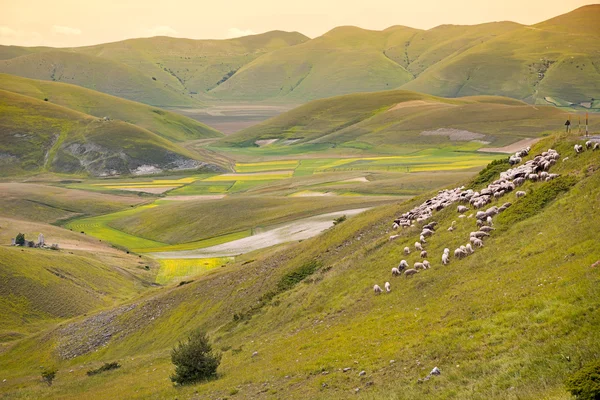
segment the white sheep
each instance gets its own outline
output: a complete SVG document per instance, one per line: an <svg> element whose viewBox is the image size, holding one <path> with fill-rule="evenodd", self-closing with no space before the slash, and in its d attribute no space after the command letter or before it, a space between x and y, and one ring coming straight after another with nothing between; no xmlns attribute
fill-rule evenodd
<svg viewBox="0 0 600 400"><path fill-rule="evenodd" d="M488 216L486 220L487 224L490 226L494 225L493 224L493 221L491 216Z"/></svg>
<svg viewBox="0 0 600 400"><path fill-rule="evenodd" d="M424 244L428 242L426 241L424 236L422 235L420 235L420 242Z"/></svg>
<svg viewBox="0 0 600 400"><path fill-rule="evenodd" d="M414 267L415 270L424 269L425 269L425 267L423 263L419 262L415 262Z"/></svg>
<svg viewBox="0 0 600 400"><path fill-rule="evenodd" d="M414 247L415 245L416 250L421 251L423 250L423 248L420 242L415 242Z"/></svg>
<svg viewBox="0 0 600 400"><path fill-rule="evenodd" d="M391 286L389 282L385 282L384 286L387 293L390 293L391 291Z"/></svg>
<svg viewBox="0 0 600 400"><path fill-rule="evenodd" d="M399 237L401 236L399 235L393 235L391 236L390 236L388 240L391 241L392 241L398 238Z"/></svg>
<svg viewBox="0 0 600 400"><path fill-rule="evenodd" d="M481 239L475 238L474 239L472 242L474 246L479 247L480 247L480 248L484 246L483 241Z"/></svg>
<svg viewBox="0 0 600 400"><path fill-rule="evenodd" d="M401 274L400 270L396 267L395 267L391 269L392 276L400 276Z"/></svg>
<svg viewBox="0 0 600 400"><path fill-rule="evenodd" d="M454 256L459 259L461 259L465 257L466 255L465 251L464 253L460 248L456 248L454 252Z"/></svg>
<svg viewBox="0 0 600 400"><path fill-rule="evenodd" d="M409 247L405 247L404 250L404 254L408 255L409 253L410 255L410 249Z"/></svg>
<svg viewBox="0 0 600 400"><path fill-rule="evenodd" d="M375 294L378 294L382 293L382 290L380 286L376 284L375 284L373 288Z"/></svg>
<svg viewBox="0 0 600 400"><path fill-rule="evenodd" d="M445 253L443 254L442 255L442 263L443 265L447 265L449 262L449 255Z"/></svg>
<svg viewBox="0 0 600 400"><path fill-rule="evenodd" d="M400 265L399 263L398 269L401 271L407 268L409 268L409 265L407 261L405 260L401 260Z"/></svg>
<svg viewBox="0 0 600 400"><path fill-rule="evenodd" d="M427 252L428 251L425 250L421 251L420 256L420 257L424 259L425 258L427 258Z"/></svg>
<svg viewBox="0 0 600 400"><path fill-rule="evenodd" d="M457 208L458 213L462 214L468 211L469 209L468 207L461 205L460 204Z"/></svg>
<svg viewBox="0 0 600 400"><path fill-rule="evenodd" d="M474 252L474 251L470 243L468 243L465 247L467 252L470 254L473 254Z"/></svg>
<svg viewBox="0 0 600 400"><path fill-rule="evenodd" d="M427 260L423 260L423 262L422 262L425 268L428 269L431 267L430 262Z"/></svg>
<svg viewBox="0 0 600 400"><path fill-rule="evenodd" d="M592 148L593 142L589 140L587 141L586 141L585 145L587 149L588 149Z"/></svg>
<svg viewBox="0 0 600 400"><path fill-rule="evenodd" d="M449 256L450 252L449 248L444 248L443 252L444 254L448 254Z"/></svg>
<svg viewBox="0 0 600 400"><path fill-rule="evenodd" d="M524 191L517 191L515 194L517 198L524 197L526 194L526 192Z"/></svg>
<svg viewBox="0 0 600 400"><path fill-rule="evenodd" d="M600 143L596 142L595 144L594 142L593 150L599 150L600 148Z"/></svg>
<svg viewBox="0 0 600 400"><path fill-rule="evenodd" d="M583 152L583 146L578 144L575 144L574 147L575 152L578 154L582 152Z"/></svg>
<svg viewBox="0 0 600 400"><path fill-rule="evenodd" d="M493 230L495 230L495 228L488 226L484 226L480 228L480 231L488 233L492 231Z"/></svg>
<svg viewBox="0 0 600 400"><path fill-rule="evenodd" d="M406 276L410 276L415 274L419 272L415 269L409 269L404 272L405 277Z"/></svg>

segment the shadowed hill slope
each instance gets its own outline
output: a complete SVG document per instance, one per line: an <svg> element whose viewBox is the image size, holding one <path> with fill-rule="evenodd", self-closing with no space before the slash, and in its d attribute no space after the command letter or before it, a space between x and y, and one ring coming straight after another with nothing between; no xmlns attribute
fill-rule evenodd
<svg viewBox="0 0 600 400"><path fill-rule="evenodd" d="M329 143L333 145L366 148L381 146L400 146L409 145L424 146L457 144L478 140L477 147L482 147L484 142L502 146L526 137L535 137L543 133L560 130L568 114L553 107L534 106L509 98L486 96L469 97L457 99L446 99L409 91L398 90L370 93L358 93L313 101L254 126L219 140L218 145L233 146L254 146L257 139L278 139L273 145L293 145L305 143ZM283 139L292 139L294 144L287 144Z"/></svg>
<svg viewBox="0 0 600 400"><path fill-rule="evenodd" d="M153 133L147 130L125 122L99 119L67 108L0 89L0 171L5 175L50 171L54 172L99 175L135 174L168 170L207 168L217 169L219 168L196 160L194 155Z"/></svg>
<svg viewBox="0 0 600 400"><path fill-rule="evenodd" d="M563 381L565 376L600 353L599 318L600 301L598 295L600 251L596 245L600 230L596 210L600 205L600 152L587 151L577 156L573 150L574 138L550 137L537 144L526 160L551 147L570 159L551 168L563 177L549 182L527 182L522 188L528 195L517 199L513 192L489 205L511 201L513 206L496 218L491 236L476 253L462 260L454 258L444 267L439 260L444 247L454 248L466 242L475 225L474 218L458 218L455 206L433 214L432 219L440 224L426 245L432 267L409 278L393 278L389 271L405 257L411 265L420 259L417 254L403 255L402 249L417 241L421 225L395 232L399 237L390 242L392 220L436 193L398 205L381 207L345 221L316 238L241 260L238 264L217 270L192 282L103 313L78 320L15 344L0 361L7 380L0 391L25 397L75 398L85 384L86 396L120 398L223 397L237 395L247 398L291 398L340 399L352 396L365 399L380 398L536 399L566 397ZM196 326L209 331L215 347L223 353L219 379L187 387L174 388L167 378L173 369L169 357L170 348ZM78 366L118 360L123 366L118 372L91 380L82 371L59 374L51 391L39 384L37 367L41 360L57 365L61 371ZM373 285L391 281L391 294L373 295ZM437 365L442 374L418 384ZM112 337L98 345L93 344L108 331ZM446 230L456 220L454 232Z"/></svg>
<svg viewBox="0 0 600 400"><path fill-rule="evenodd" d="M189 118L167 111L102 93L70 84L28 79L6 74L0 74L0 89L12 92L42 100L47 99L51 103L100 118L107 117L130 123L146 129L169 140L178 141L201 139L222 136L221 133L203 124Z"/></svg>

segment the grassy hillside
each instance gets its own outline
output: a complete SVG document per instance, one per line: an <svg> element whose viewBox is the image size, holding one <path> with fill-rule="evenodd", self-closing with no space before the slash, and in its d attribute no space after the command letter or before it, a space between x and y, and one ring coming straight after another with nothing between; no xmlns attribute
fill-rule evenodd
<svg viewBox="0 0 600 400"><path fill-rule="evenodd" d="M546 97L555 97L569 103L589 102L600 90L600 72L593 66L599 62L600 47L598 40L600 33L597 22L600 17L600 5L590 5L537 25L520 27L462 52L447 57L426 70L414 80L404 85L403 88L447 97L455 97L485 94L493 94L525 100L532 103L547 104Z"/></svg>
<svg viewBox="0 0 600 400"><path fill-rule="evenodd" d="M127 99L156 106L185 107L201 107L205 92L217 86L243 65L269 51L303 42L309 38L295 32L274 31L263 34L228 40L197 40L160 37L137 39L86 47L67 49L33 48L20 48L13 46L0 46L0 72L8 73L36 79L48 80L74 84Z"/></svg>
<svg viewBox="0 0 600 400"><path fill-rule="evenodd" d="M202 167L217 168L196 160L194 155L159 136L147 130L125 122L112 120L107 121L44 101L6 91L0 89L0 169L3 175L26 174L48 171L66 173L98 175L133 174L143 172L149 168L155 171Z"/></svg>
<svg viewBox="0 0 600 400"><path fill-rule="evenodd" d="M0 315L0 343L6 343L37 331L44 327L100 308L111 307L140 294L148 288L153 280L156 269L153 261L128 255L100 242L96 239L60 228L40 223L0 217L0 283L0 301L2 311ZM43 233L47 244L58 243L61 250L57 251L52 250L9 247L10 241L19 232L24 234L27 239L36 240L39 233ZM142 267L148 264L148 270Z"/></svg>
<svg viewBox="0 0 600 400"><path fill-rule="evenodd" d="M179 141L201 139L221 136L221 133L201 123L181 115L153 107L86 89L76 85L28 79L12 75L0 74L0 89L20 94L42 100L47 99L52 103L100 118L107 117L130 123L146 129L171 141Z"/></svg>
<svg viewBox="0 0 600 400"><path fill-rule="evenodd" d="M167 83L153 80L151 76L146 76L136 69L121 63L112 60L61 50L42 51L0 61L0 72L36 79L74 84L127 99L157 106L176 106L199 107L203 104L180 89L172 86Z"/></svg>
<svg viewBox="0 0 600 400"><path fill-rule="evenodd" d="M219 140L215 146L231 146L254 147L257 140L277 139L270 146L292 147L307 144L336 146L368 150L391 151L396 148L460 145L475 149L489 144L502 146L526 137L534 137L544 133L560 130L568 114L553 107L534 107L512 99L486 96L469 97L458 99L445 99L408 91L391 91L354 94L313 101L235 134ZM463 131L452 136L438 129Z"/></svg>
<svg viewBox="0 0 600 400"><path fill-rule="evenodd" d="M240 101L270 101L296 103L350 93L390 90L401 88L446 97L485 95L507 96L537 104L558 104L583 108L597 107L590 100L598 97L600 77L597 69L599 49L598 45L600 5L594 4L531 26L525 26L511 22L497 22L469 26L443 25L425 31L397 25L378 32L350 26L338 27L317 38L310 39L296 32L274 32L228 40L196 40L161 37L129 40L86 47L67 49L0 47L0 71L28 77L72 83L107 93L153 105L192 107L217 100Z"/></svg>
<svg viewBox="0 0 600 400"><path fill-rule="evenodd" d="M417 240L420 227L402 230L398 239L389 242L391 220L430 196L423 196L407 204L381 207L344 222L316 238L241 260L236 264L214 270L187 285L173 288L106 313L79 320L15 344L0 361L7 380L0 389L7 397L76 399L83 387L90 398L155 398L190 397L343 399L347 397L405 399L419 398L510 399L568 398L563 383L564 377L600 354L598 283L600 276L594 264L600 257L596 244L600 229L594 210L600 206L600 177L597 151L574 155L572 138L550 137L535 146L530 157L552 146L570 161L559 163L551 170L566 177L550 182L525 184L528 195L517 200L511 193L498 202L512 201L515 212L510 209L495 220L496 231L474 255L442 267L438 258L443 248L461 245L475 225L472 218L459 219L454 206L433 215L440 227L426 245L433 268L410 278L391 278L390 269L405 257L412 263L419 259L414 254L404 257L401 249ZM206 329L223 356L218 379L193 386L174 388L168 378L173 369L169 361L169 349L195 327ZM59 372L52 388L39 384L38 365L58 365ZM83 371L115 359L123 368L91 379ZM388 281L392 282L391 294L373 295L372 284ZM107 345L89 347L81 346L102 336L106 331L113 334ZM436 365L442 374L422 383L417 383ZM455 219L458 223L454 232L445 230ZM566 191L553 189L568 181Z"/></svg>

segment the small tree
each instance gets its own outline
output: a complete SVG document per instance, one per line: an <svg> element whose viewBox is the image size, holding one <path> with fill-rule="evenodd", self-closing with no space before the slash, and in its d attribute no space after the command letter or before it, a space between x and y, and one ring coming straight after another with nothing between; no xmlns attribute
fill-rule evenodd
<svg viewBox="0 0 600 400"><path fill-rule="evenodd" d="M579 400L600 400L600 360L596 360L590 363L589 363L579 370L568 377L565 383L567 390Z"/></svg>
<svg viewBox="0 0 600 400"><path fill-rule="evenodd" d="M42 371L41 375L44 382L45 382L50 386L51 386L55 377L57 370L53 368L49 368Z"/></svg>
<svg viewBox="0 0 600 400"><path fill-rule="evenodd" d="M21 233L20 233L16 236L15 243L15 244L23 246L25 243L25 235Z"/></svg>
<svg viewBox="0 0 600 400"><path fill-rule="evenodd" d="M192 383L211 378L216 376L216 372L221 360L221 354L213 352L207 334L199 329L195 329L189 336L186 342L181 342L172 350L171 357L172 362L176 366L175 373L170 378L174 383L182 385Z"/></svg>

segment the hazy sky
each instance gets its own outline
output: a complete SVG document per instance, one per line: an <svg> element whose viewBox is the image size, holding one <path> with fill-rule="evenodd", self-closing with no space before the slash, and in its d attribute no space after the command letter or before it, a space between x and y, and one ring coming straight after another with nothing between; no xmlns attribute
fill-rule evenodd
<svg viewBox="0 0 600 400"><path fill-rule="evenodd" d="M120 40L128 38L163 35L199 39L221 39L274 30L299 31L310 37L316 37L336 26L353 25L364 28L380 30L395 24L426 29L442 24L474 24L493 21L509 20L525 24L533 24L593 2L589 0L416 0L303 0L299 1L279 0L113 0L0 0L0 44L63 46L79 46Z"/></svg>

